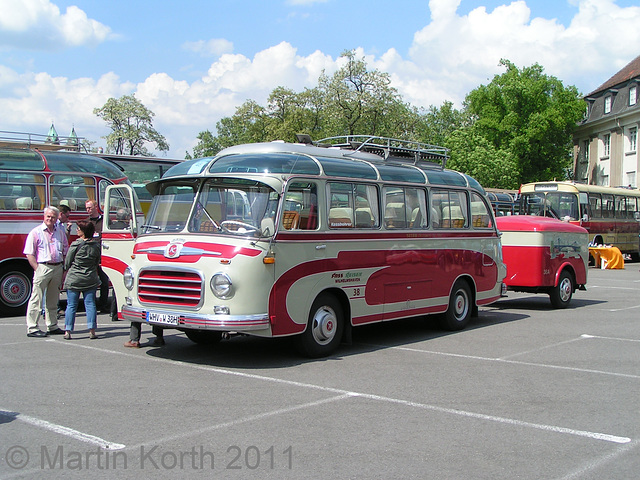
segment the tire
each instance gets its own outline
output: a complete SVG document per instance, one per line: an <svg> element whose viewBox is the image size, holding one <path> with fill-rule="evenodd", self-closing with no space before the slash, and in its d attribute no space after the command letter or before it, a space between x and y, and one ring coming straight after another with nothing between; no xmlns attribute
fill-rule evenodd
<svg viewBox="0 0 640 480"><path fill-rule="evenodd" d="M457 280L454 285L450 296L448 309L445 314L441 318L440 322L443 329L451 331L455 331L464 329L470 320L473 310L471 290L467 282L463 280Z"/></svg>
<svg viewBox="0 0 640 480"><path fill-rule="evenodd" d="M189 339L195 343L201 345L214 345L220 342L222 336L222 332L216 331L187 329L183 331Z"/></svg>
<svg viewBox="0 0 640 480"><path fill-rule="evenodd" d="M573 277L570 273L565 270L561 272L557 286L553 287L549 294L551 302L554 308L566 308L570 303L575 287Z"/></svg>
<svg viewBox="0 0 640 480"><path fill-rule="evenodd" d="M29 299L31 295L32 288L33 272L29 265L23 265L16 263L10 263L0 268L0 305L1 303L0 315L7 316L20 316L26 314Z"/></svg>
<svg viewBox="0 0 640 480"><path fill-rule="evenodd" d="M314 302L310 310L308 322L306 330L295 338L295 345L300 354L312 358L318 358L327 356L333 353L337 348L341 341L344 328L344 317L342 307L335 296L325 293L318 296Z"/></svg>

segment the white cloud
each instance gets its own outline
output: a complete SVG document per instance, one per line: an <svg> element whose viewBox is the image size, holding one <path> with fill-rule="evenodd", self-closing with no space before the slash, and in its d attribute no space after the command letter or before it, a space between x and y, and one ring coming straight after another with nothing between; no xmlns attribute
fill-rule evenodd
<svg viewBox="0 0 640 480"><path fill-rule="evenodd" d="M599 80L590 85L585 84L585 78L593 78L594 74L604 81L637 55L640 42L640 7L618 7L613 0L577 0L578 12L567 27L553 19L531 18L531 11L524 0L514 1L488 12L485 7L478 7L465 16L456 13L461 0L430 0L432 21L415 34L409 58L422 72L422 78L404 74L401 81L411 85L407 100L427 106L431 104L439 105L447 99L459 104L467 93L478 85L490 82L494 75L505 71L498 65L501 58L509 59L519 67L540 63L545 69L545 73L558 77L566 84L576 85L586 93L599 85ZM432 90L434 82L441 87Z"/></svg>
<svg viewBox="0 0 640 480"><path fill-rule="evenodd" d="M48 0L0 0L0 47L54 51L66 47L74 47L86 45L97 45L112 36L110 28L95 20L88 18L85 12L75 6L69 6L65 13L61 13L59 8Z"/></svg>
<svg viewBox="0 0 640 480"><path fill-rule="evenodd" d="M204 56L214 56L216 57L233 51L233 43L225 39L211 39L207 41L201 40L193 42L186 42L183 44L183 48L188 51L192 51L200 54Z"/></svg>
<svg viewBox="0 0 640 480"><path fill-rule="evenodd" d="M533 18L525 0L515 1L490 11L481 6L463 16L458 13L459 0L430 0L431 19L416 35L407 57L392 48L380 55L370 55L360 48L356 52L358 56L365 56L368 65L390 74L393 84L410 104L425 108L449 100L459 106L467 93L505 70L497 64L501 58L507 58L520 67L540 63L548 74L557 76L566 84L576 84L585 94L595 88L638 55L640 40L640 7L621 8L612 0L576 0L577 13L566 27L553 19ZM302 57L293 44L283 42L260 51L251 58L231 51L234 47L223 40L211 40L206 42L190 44L188 48L219 55L200 78L192 81L177 80L164 71L150 74L144 81L134 84L110 72L97 79L53 77L45 73L21 73L0 64L0 110L3 114L1 129L45 133L51 120L55 120L59 133L64 135L75 125L77 133L103 144L101 137L108 133L103 122L93 114L93 108L103 105L108 98L133 93L156 114L154 124L172 146L169 156L181 158L186 150L192 150L199 132L208 129L214 131L217 120L232 113L248 98L264 105L269 94L276 86L283 86L298 91L315 85L323 69L330 75L344 62L318 51ZM34 22L28 11L17 18L18 30ZM35 0L22 1L26 7L35 5ZM0 0L1 12L8 0ZM7 22L0 14L0 26ZM52 7L45 0L40 5Z"/></svg>

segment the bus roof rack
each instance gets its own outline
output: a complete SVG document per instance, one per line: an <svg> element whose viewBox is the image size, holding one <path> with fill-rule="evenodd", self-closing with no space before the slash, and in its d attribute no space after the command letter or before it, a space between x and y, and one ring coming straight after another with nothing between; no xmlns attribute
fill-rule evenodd
<svg viewBox="0 0 640 480"><path fill-rule="evenodd" d="M328 148L338 148L355 152L361 151L378 155L386 162L395 163L407 163L424 167L435 167L444 169L448 158L448 148L407 140L403 140L386 137L362 135L347 135L326 138L312 143L316 146ZM309 135L297 135L298 142L307 144L311 141Z"/></svg>
<svg viewBox="0 0 640 480"><path fill-rule="evenodd" d="M5 131L0 131L0 147L5 147L22 149L56 150L79 151L83 148L84 138L75 136L58 136L57 133L54 139L50 135Z"/></svg>

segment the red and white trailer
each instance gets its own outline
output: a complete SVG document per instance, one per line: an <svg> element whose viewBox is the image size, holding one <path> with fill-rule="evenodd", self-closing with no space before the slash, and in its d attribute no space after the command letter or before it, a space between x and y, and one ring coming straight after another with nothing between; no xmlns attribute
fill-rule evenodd
<svg viewBox="0 0 640 480"><path fill-rule="evenodd" d="M585 228L566 222L550 218L524 215L496 217L497 228L501 233L503 260L507 267L507 275L504 281L508 290L531 293L548 293L553 306L557 308L567 307L575 290L586 290L587 274L589 253L588 248L588 232Z"/></svg>

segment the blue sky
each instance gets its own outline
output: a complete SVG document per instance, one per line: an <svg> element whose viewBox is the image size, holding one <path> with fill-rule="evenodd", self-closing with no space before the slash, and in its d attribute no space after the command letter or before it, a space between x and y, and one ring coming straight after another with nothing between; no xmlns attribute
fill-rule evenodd
<svg viewBox="0 0 640 480"><path fill-rule="evenodd" d="M396 0L392 2L377 0L184 0L177 2L102 0L0 0L0 130L45 133L53 120L60 135L67 135L73 125L78 133L103 146L107 128L91 111L111 98L133 93L156 114L155 126L171 144L170 157L183 158L185 150L191 150L200 130L215 130L215 123L249 98L263 103L271 90L280 85L297 90L314 86L322 69L331 74L340 64L339 53L351 48L366 59L370 67L390 73L394 85L408 102L424 108L450 100L459 106L467 93L503 71L497 64L504 57L521 67L539 63L548 73L588 94L640 53L640 9L633 0Z"/></svg>

